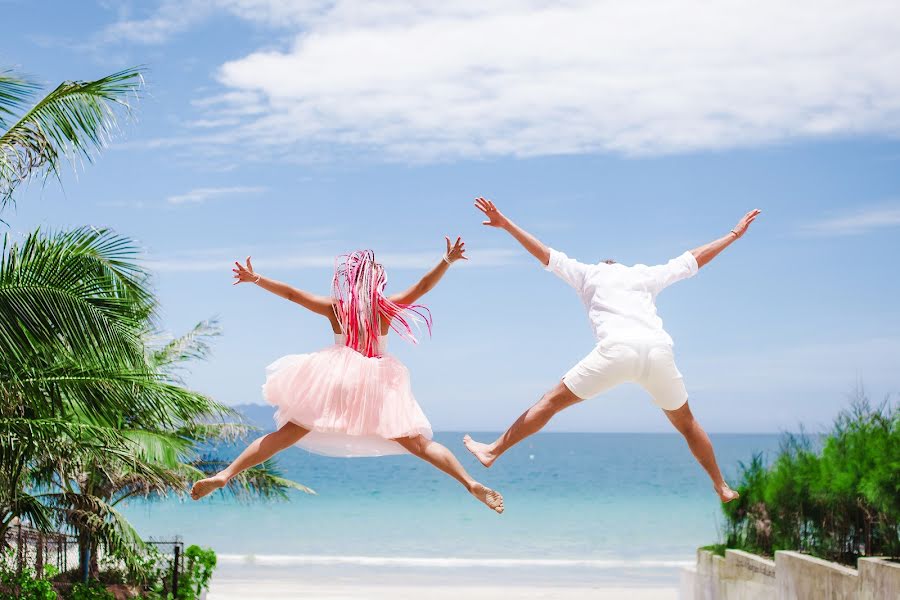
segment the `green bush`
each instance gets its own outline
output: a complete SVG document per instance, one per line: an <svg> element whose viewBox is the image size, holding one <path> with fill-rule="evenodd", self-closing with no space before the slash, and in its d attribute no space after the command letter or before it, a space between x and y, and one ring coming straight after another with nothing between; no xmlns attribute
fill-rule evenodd
<svg viewBox="0 0 900 600"><path fill-rule="evenodd" d="M740 498L723 506L726 519L725 542L727 546L769 556L782 549L803 551L825 559L854 565L858 557L875 555L900 556L900 409L888 400L873 407L860 390L850 408L840 413L833 427L816 448L807 436L786 436L776 457L767 468L761 455L754 456L749 464L741 464Z"/></svg>
<svg viewBox="0 0 900 600"><path fill-rule="evenodd" d="M195 600L201 596L203 589L208 589L212 575L217 563L217 558L215 552L208 548L204 549L196 545L190 545L185 552L186 563L185 570L179 580L179 587L178 600Z"/></svg>
<svg viewBox="0 0 900 600"><path fill-rule="evenodd" d="M14 558L14 550L6 552L0 564L0 600L57 600L58 596L48 579L55 574L55 569L51 566L46 566L44 570L45 578L38 578L36 573L33 569L26 567L17 573Z"/></svg>
<svg viewBox="0 0 900 600"><path fill-rule="evenodd" d="M91 580L86 583L78 583L73 586L67 600L115 600L114 594L107 590L105 584L96 580Z"/></svg>
<svg viewBox="0 0 900 600"><path fill-rule="evenodd" d="M201 595L204 589L208 589L211 578L217 562L216 554L212 549L191 545L184 552L185 562L184 570L179 576L178 580L179 584L177 598L168 589L168 583L163 577L171 572L166 562L164 567L158 570L158 576L152 581L148 581L145 585L145 593L144 598L151 600L197 600ZM157 564L164 564L162 555L157 553L156 556Z"/></svg>

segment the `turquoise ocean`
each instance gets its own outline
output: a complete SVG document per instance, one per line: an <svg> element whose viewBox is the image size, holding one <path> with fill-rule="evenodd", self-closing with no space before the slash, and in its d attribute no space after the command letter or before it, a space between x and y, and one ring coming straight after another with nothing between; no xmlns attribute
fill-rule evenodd
<svg viewBox="0 0 900 600"><path fill-rule="evenodd" d="M696 547L721 540L721 507L706 476L694 460L681 436L673 434L581 433L540 433L517 446L487 471L462 446L462 432L440 432L434 437L452 449L475 477L505 494L506 513L498 516L474 500L455 481L412 456L346 459L327 458L292 448L277 456L284 475L313 488L318 495L292 494L288 502L240 502L217 495L199 502L184 500L133 501L122 510L143 536L167 538L177 534L187 542L213 547L220 556L220 570L232 565L315 581L365 583L433 582L467 584L514 580L519 584L574 585L617 583L676 586L680 567L693 563ZM754 453L772 454L779 447L779 434L711 434L725 477L734 480L740 461L749 462ZM476 439L491 440L498 433L472 433ZM222 454L233 454L237 448L225 448Z"/></svg>

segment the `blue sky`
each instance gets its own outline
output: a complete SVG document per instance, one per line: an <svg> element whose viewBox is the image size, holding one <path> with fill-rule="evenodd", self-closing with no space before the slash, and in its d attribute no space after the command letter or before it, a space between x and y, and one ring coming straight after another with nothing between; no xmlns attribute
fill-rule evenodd
<svg viewBox="0 0 900 600"><path fill-rule="evenodd" d="M51 86L66 78L89 79L135 64L147 64L147 85L134 116L102 158L55 184L32 183L4 216L13 232L88 224L109 226L141 241L162 301L162 326L177 334L203 318L218 316L225 330L210 361L195 367L189 383L228 404L258 402L264 366L281 354L312 351L329 342L327 322L250 286L230 287L230 261L251 254L259 271L314 291L327 292L333 255L371 246L388 266L392 290L408 284L442 255L444 234L466 238L471 263L456 267L425 301L435 314L434 337L413 348L394 338L391 349L411 368L414 390L437 429L497 430L510 422L593 346L588 323L575 294L499 232L482 227L471 199L483 194L546 242L584 261L658 262L726 233L747 209L764 209L750 233L695 278L667 290L658 301L698 418L712 431L771 431L828 424L859 379L877 400L900 389L900 284L895 263L900 252L900 16L894 2L757 4L737 12L690 1L660 5L639 1L618 8L596 3L371 3L228 0L148 3L37 3L2 0L0 10L11 26L0 43L0 63ZM627 386L563 413L551 426L558 431L668 431L668 423L639 388Z"/></svg>

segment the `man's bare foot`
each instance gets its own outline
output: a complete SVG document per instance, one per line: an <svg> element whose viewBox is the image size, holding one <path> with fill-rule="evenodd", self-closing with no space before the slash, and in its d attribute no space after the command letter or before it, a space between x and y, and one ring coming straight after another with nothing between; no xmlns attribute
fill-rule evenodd
<svg viewBox="0 0 900 600"><path fill-rule="evenodd" d="M472 485L469 491L476 498L482 502L487 506L499 514L504 513L504 507L503 498L501 494L477 482Z"/></svg>
<svg viewBox="0 0 900 600"><path fill-rule="evenodd" d="M469 451L487 468L491 467L496 458L491 452L488 444L477 442L468 435L464 435L464 444Z"/></svg>
<svg viewBox="0 0 900 600"><path fill-rule="evenodd" d="M219 475L214 476L195 482L191 489L190 493L192 500L198 500L211 493L225 486L228 480L223 476Z"/></svg>
<svg viewBox="0 0 900 600"><path fill-rule="evenodd" d="M740 497L739 493L731 489L727 484L723 482L721 486L716 488L715 489L720 498L723 503L728 503Z"/></svg>

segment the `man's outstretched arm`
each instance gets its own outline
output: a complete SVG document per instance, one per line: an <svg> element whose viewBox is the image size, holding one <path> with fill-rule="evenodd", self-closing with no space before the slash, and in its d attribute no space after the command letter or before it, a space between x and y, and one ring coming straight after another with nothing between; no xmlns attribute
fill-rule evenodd
<svg viewBox="0 0 900 600"><path fill-rule="evenodd" d="M691 252L696 260L699 267L704 266L735 241L744 235L750 225L762 211L755 209L746 214L730 232L724 236L707 244L691 250Z"/></svg>
<svg viewBox="0 0 900 600"><path fill-rule="evenodd" d="M475 206L489 219L482 224L506 230L514 238L531 254L545 266L549 265L550 257L550 251L547 246L531 234L521 228L506 217L498 210L492 201L480 197L475 200Z"/></svg>

